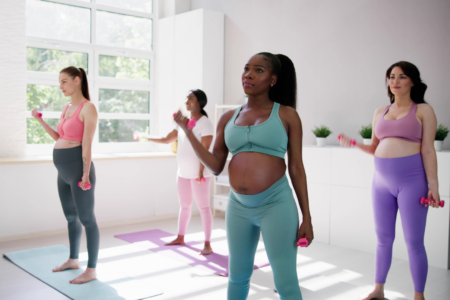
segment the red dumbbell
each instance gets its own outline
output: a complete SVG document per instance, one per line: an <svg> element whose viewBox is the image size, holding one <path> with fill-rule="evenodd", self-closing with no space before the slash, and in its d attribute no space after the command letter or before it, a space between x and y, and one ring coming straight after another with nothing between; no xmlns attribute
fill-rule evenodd
<svg viewBox="0 0 450 300"><path fill-rule="evenodd" d="M356 140L351 140L351 146L355 146L356 144ZM340 141L341 135L338 135L337 139L339 140L337 141Z"/></svg>
<svg viewBox="0 0 450 300"><path fill-rule="evenodd" d="M430 200L425 198L426 197L422 197L421 200L422 201L419 203L424 204L431 202L434 202L434 200ZM444 207L445 203L445 201L440 201L439 205L440 207Z"/></svg>
<svg viewBox="0 0 450 300"><path fill-rule="evenodd" d="M42 113L38 112L37 115L37 117L42 118Z"/></svg>
<svg viewBox="0 0 450 300"><path fill-rule="evenodd" d="M90 187L92 187L90 183L86 183L85 186L85 188L88 190L92 188ZM82 181L81 180L78 184L78 185L81 189L81 185Z"/></svg>
<svg viewBox="0 0 450 300"><path fill-rule="evenodd" d="M297 245L298 246L303 247L307 247L308 245L309 244L307 239L306 238L302 238L298 240Z"/></svg>
<svg viewBox="0 0 450 300"><path fill-rule="evenodd" d="M206 178L202 178L200 181L200 183L205 183L206 182ZM196 178L196 182L199 182L198 178Z"/></svg>
<svg viewBox="0 0 450 300"><path fill-rule="evenodd" d="M190 131L191 130L195 127L196 123L196 119L192 118L193 119L189 119L189 121L187 123L187 127ZM174 113L173 116L174 118L176 115L176 113Z"/></svg>

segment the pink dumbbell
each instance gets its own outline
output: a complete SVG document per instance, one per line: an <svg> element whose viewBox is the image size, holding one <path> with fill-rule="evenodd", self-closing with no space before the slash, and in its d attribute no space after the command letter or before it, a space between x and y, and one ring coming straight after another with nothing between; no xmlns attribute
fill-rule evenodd
<svg viewBox="0 0 450 300"><path fill-rule="evenodd" d="M425 204L427 203L434 202L434 200L430 200L425 198L426 197L422 197L421 200L421 204ZM439 205L440 207L444 207L445 203L445 201L440 201Z"/></svg>
<svg viewBox="0 0 450 300"><path fill-rule="evenodd" d="M90 183L86 183L85 186L85 188L88 190L92 188L90 187L92 187ZM78 184L78 185L81 189L81 185L82 181L81 180Z"/></svg>
<svg viewBox="0 0 450 300"><path fill-rule="evenodd" d="M356 140L351 140L351 146L355 146L356 144ZM342 135L338 135L337 140L338 138L338 142L340 140L341 136Z"/></svg>
<svg viewBox="0 0 450 300"><path fill-rule="evenodd" d="M200 181L201 183L205 183L206 182L206 178L202 178ZM198 178L197 177L196 181L199 182Z"/></svg>
<svg viewBox="0 0 450 300"><path fill-rule="evenodd" d="M303 247L307 247L308 245L309 244L307 239L306 238L302 238L298 240L297 245L298 246Z"/></svg>
<svg viewBox="0 0 450 300"><path fill-rule="evenodd" d="M42 117L42 113L38 112L37 115L37 117L41 118Z"/></svg>
<svg viewBox="0 0 450 300"><path fill-rule="evenodd" d="M189 119L189 121L187 123L187 127L190 131L191 130L195 127L196 123L196 119L192 118L193 119ZM173 116L174 118L176 115L176 113L174 113Z"/></svg>

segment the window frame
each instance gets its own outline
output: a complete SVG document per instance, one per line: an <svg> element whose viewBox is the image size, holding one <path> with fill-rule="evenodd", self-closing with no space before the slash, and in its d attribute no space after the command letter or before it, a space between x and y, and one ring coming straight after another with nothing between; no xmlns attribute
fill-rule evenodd
<svg viewBox="0 0 450 300"><path fill-rule="evenodd" d="M26 47L88 53L88 79L91 102L96 106L99 117L92 145L93 153L147 152L156 150L157 146L153 143L122 142L100 143L99 138L99 119L110 119L149 120L150 134L154 135L157 131L157 114L155 70L155 49L156 45L155 38L158 19L155 11L156 1L153 0L153 14L99 4L94 0L89 3L76 0L42 0L43 1L91 9L91 43L72 42L31 36L26 37ZM152 20L152 51L101 45L96 44L96 10L98 10L138 17L148 18ZM118 89L147 91L150 93L149 114L117 113L103 113L99 111L99 91L101 89ZM99 76L99 55L117 56L135 58L148 59L150 63L149 74L150 80L136 79L127 79ZM26 85L33 84L59 86L58 78L59 74L33 71L27 71ZM26 155L49 155L53 148L54 144L26 144ZM44 118L60 118L62 111L56 112L45 112ZM26 118L32 118L31 111L26 110ZM33 1L42 1L40 0L29 0Z"/></svg>

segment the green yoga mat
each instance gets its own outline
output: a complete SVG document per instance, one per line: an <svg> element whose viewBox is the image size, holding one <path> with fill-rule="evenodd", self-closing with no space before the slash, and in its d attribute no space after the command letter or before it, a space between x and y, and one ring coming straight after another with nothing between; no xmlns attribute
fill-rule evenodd
<svg viewBox="0 0 450 300"><path fill-rule="evenodd" d="M76 270L67 270L60 272L52 272L52 269L56 266L67 260L69 256L69 248L62 245L57 245L53 246L7 253L3 256L25 271L68 297L72 299L93 300L132 300L145 299L163 294L163 292L125 275L113 269L98 264L97 269L97 279L81 285L68 283L69 281L84 272L85 269L81 267Z"/></svg>

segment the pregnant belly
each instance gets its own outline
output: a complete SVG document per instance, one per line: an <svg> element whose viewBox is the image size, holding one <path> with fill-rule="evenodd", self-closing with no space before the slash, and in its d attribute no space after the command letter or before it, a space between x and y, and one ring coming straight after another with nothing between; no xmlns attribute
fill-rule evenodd
<svg viewBox="0 0 450 300"><path fill-rule="evenodd" d="M286 165L284 159L277 157L255 152L241 152L234 156L231 161L228 169L231 188L238 193L250 195L260 193L267 189L281 178L286 173Z"/></svg>
<svg viewBox="0 0 450 300"><path fill-rule="evenodd" d="M421 144L407 141L401 139L393 138L386 138L380 142L375 152L375 156L381 158L394 158L410 156L420 153L421 149Z"/></svg>

